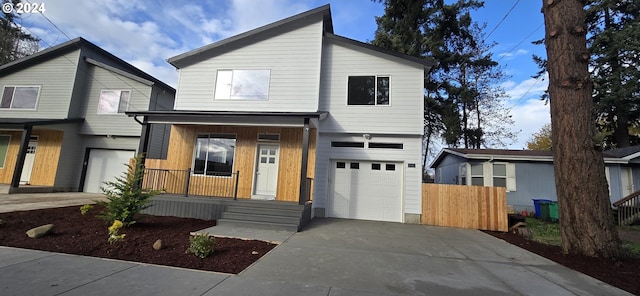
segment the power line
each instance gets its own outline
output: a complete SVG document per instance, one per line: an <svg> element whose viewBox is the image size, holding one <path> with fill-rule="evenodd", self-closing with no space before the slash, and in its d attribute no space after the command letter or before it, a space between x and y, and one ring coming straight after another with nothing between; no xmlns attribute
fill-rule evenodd
<svg viewBox="0 0 640 296"><path fill-rule="evenodd" d="M535 86L542 80L543 75L540 75L536 80L516 102L513 106L508 109L510 111L518 105L526 96L533 88Z"/></svg>
<svg viewBox="0 0 640 296"><path fill-rule="evenodd" d="M503 22L513 10L520 1L521 0L517 0L514 4L505 15L499 22L490 32L485 38L486 39L488 39L494 32Z"/></svg>
<svg viewBox="0 0 640 296"><path fill-rule="evenodd" d="M522 43L528 39L542 27L543 27L544 23L541 23L537 28L525 37L511 49L508 52L503 54L497 61L498 62L504 58L506 56L507 56L520 46Z"/></svg>

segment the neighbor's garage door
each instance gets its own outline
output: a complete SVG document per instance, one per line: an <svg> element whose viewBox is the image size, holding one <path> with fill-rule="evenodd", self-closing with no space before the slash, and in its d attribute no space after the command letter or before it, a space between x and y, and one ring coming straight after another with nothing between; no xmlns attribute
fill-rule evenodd
<svg viewBox="0 0 640 296"><path fill-rule="evenodd" d="M116 150L90 149L89 157L84 184L84 192L102 193L100 188L105 181L114 181L116 176L121 176L127 169L126 165L130 162L128 161L135 156L134 151Z"/></svg>
<svg viewBox="0 0 640 296"><path fill-rule="evenodd" d="M383 221L402 222L402 163L379 162L373 161L332 161L330 199L328 212L330 217Z"/></svg>

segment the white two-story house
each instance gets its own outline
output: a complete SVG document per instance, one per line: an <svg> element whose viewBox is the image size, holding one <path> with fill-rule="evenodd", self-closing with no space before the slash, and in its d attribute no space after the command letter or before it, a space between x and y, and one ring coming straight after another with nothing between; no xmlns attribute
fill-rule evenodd
<svg viewBox="0 0 640 296"><path fill-rule="evenodd" d="M125 111L150 110L171 110L176 90L81 37L77 38L26 57L0 66L0 86L2 93L0 108L0 185L5 192L31 192L82 191L99 193L104 181L111 181L126 170L126 165L139 149L141 133L146 133L151 149L147 149L149 156L159 158L166 157L169 125L144 126L126 115Z"/></svg>
<svg viewBox="0 0 640 296"><path fill-rule="evenodd" d="M419 223L421 211L421 142L423 127L423 82L433 63L380 48L333 34L330 7L326 5L168 59L180 72L174 111L128 112L150 124L172 124L167 160L147 159L147 168L170 170L189 170L188 192L193 195L234 196L240 199L276 200L303 204L312 199L314 216ZM237 186L203 185L215 179L237 179ZM176 193L182 192L184 185L176 185ZM164 189L170 192L175 189L165 185Z"/></svg>

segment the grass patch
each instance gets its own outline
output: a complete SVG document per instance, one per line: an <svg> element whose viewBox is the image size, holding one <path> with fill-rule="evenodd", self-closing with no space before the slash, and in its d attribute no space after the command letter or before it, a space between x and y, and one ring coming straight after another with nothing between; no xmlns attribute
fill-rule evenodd
<svg viewBox="0 0 640 296"><path fill-rule="evenodd" d="M536 219L535 218L527 217L526 220L527 227L532 234L532 240L542 243L551 245L561 246L560 228L558 223L551 223Z"/></svg>
<svg viewBox="0 0 640 296"><path fill-rule="evenodd" d="M532 234L532 240L545 244L560 246L561 244L560 228L559 223L552 223L529 217L526 218L527 227ZM625 240L622 244L623 251L631 257L640 258L640 243L631 242ZM626 226L625 229L636 231L640 231L640 225Z"/></svg>

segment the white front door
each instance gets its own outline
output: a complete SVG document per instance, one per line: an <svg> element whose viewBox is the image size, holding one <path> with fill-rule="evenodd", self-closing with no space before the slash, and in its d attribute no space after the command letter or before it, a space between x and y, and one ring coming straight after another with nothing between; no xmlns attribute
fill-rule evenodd
<svg viewBox="0 0 640 296"><path fill-rule="evenodd" d="M32 172L38 140L37 136L31 136L27 149L23 169L21 174L20 183L23 184L29 184Z"/></svg>
<svg viewBox="0 0 640 296"><path fill-rule="evenodd" d="M634 192L634 188L632 172L631 168L626 167L622 167L621 170L622 192L622 197L625 197L629 195Z"/></svg>
<svg viewBox="0 0 640 296"><path fill-rule="evenodd" d="M274 144L259 144L256 162L256 166L254 188L254 193L252 198L257 199L267 199L271 200L275 199L278 175L279 151L279 146Z"/></svg>

